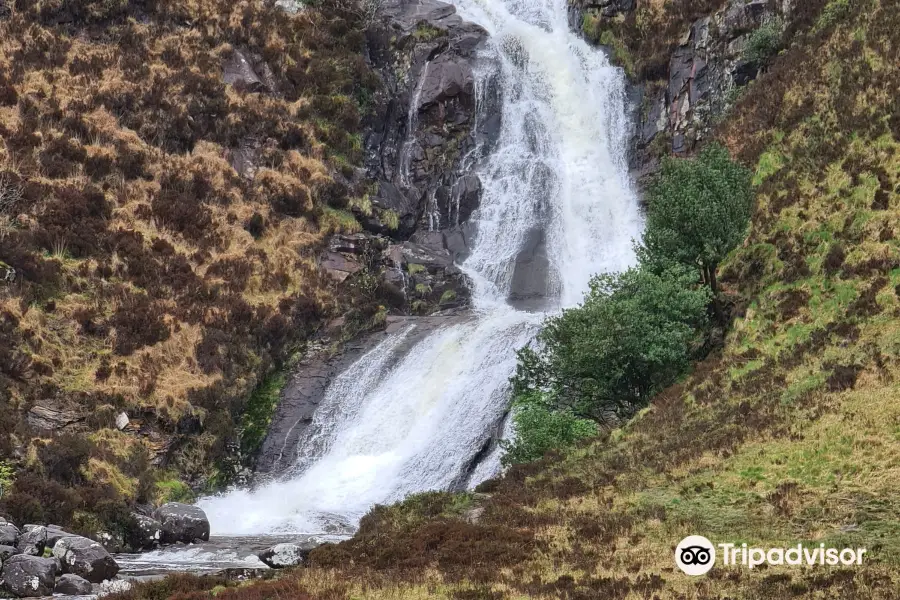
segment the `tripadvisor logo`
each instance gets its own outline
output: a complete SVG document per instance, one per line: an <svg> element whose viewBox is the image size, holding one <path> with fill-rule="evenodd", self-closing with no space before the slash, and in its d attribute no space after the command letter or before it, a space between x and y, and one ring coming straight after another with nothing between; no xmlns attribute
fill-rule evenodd
<svg viewBox="0 0 900 600"><path fill-rule="evenodd" d="M721 543L716 546L721 550L722 565L727 566L741 565L751 569L764 564L797 566L802 565L860 565L866 552L866 548L826 548L823 543L813 547L807 547L801 544L788 548L765 548L750 547L746 544ZM675 564L686 574L696 576L705 574L715 565L717 553L715 545L704 536L692 535L683 539L675 549Z"/></svg>
<svg viewBox="0 0 900 600"><path fill-rule="evenodd" d="M705 574L714 566L716 555L715 547L706 537L697 535L692 535L683 539L676 548L675 553L675 558L677 566L684 572L689 575L696 576Z"/></svg>

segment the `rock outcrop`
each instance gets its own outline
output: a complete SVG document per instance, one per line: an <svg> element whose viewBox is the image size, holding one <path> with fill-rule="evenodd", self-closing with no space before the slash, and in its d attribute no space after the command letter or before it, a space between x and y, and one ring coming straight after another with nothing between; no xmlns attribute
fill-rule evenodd
<svg viewBox="0 0 900 600"><path fill-rule="evenodd" d="M57 560L22 554L11 557L3 563L2 572L3 585L8 592L17 597L38 597L49 596L53 593L58 569Z"/></svg>
<svg viewBox="0 0 900 600"><path fill-rule="evenodd" d="M376 208L393 211L399 217L398 232L401 237L410 235L415 230L439 230L463 223L479 200L480 186L466 170L470 164L463 159L484 138L490 137L486 124L476 123L474 77L475 52L488 36L482 28L460 18L452 5L436 0L390 0L382 4L379 22L367 32L370 59L385 84L376 99L376 109L365 144L370 156L367 166L371 176L379 182L378 191L372 201ZM389 232L384 224L369 220L366 226L379 233Z"/></svg>
<svg viewBox="0 0 900 600"><path fill-rule="evenodd" d="M210 523L204 511L198 507L181 503L171 502L163 505L154 511L153 518L157 520L161 526L160 542L164 544L170 544L179 542L190 543L200 540L208 542L210 534Z"/></svg>
<svg viewBox="0 0 900 600"><path fill-rule="evenodd" d="M451 4L435 0L389 0L381 5L374 24L367 31L369 61L383 83L373 99L374 110L366 125L367 176L375 182L369 197L371 207L352 209L366 232L333 240L332 245L321 257L320 265L338 282L363 270L377 272L388 304L395 314L425 314L450 307L464 306L468 299L468 282L454 264L466 256L472 232L466 223L479 205L483 186L473 171L474 161L495 141L499 125L496 117L479 122L476 112L475 72L478 50L488 35L481 27L463 20ZM478 102L491 102L488 96Z"/></svg>
<svg viewBox="0 0 900 600"><path fill-rule="evenodd" d="M76 575L94 583L100 583L105 580L113 579L119 570L117 563L101 544L90 539L78 536L62 537L53 548L53 556L59 560L64 573Z"/></svg>
<svg viewBox="0 0 900 600"><path fill-rule="evenodd" d="M510 289L510 295L508 299L511 305L521 310L539 310L545 308L546 299L554 296L552 288L551 265L547 252L546 235L542 228L536 227L527 232L522 250L518 254L514 268Z"/></svg>
<svg viewBox="0 0 900 600"><path fill-rule="evenodd" d="M793 0L727 0L719 11L695 21L686 29L670 57L667 78L661 82L635 81L631 96L634 107L633 153L630 161L639 178L656 170L659 155L664 153L685 154L692 152L698 143L707 137L717 121L730 107L743 86L755 79L762 65L747 51L753 36L765 25L776 37L781 35L780 26L789 19L794 4ZM573 27L579 28L586 12L590 12L602 21L626 18L626 14L637 9L634 0L575 0L570 12Z"/></svg>

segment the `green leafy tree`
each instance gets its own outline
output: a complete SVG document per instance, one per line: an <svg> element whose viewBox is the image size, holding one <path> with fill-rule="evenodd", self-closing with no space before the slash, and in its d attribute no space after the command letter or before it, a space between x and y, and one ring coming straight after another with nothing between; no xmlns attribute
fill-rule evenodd
<svg viewBox="0 0 900 600"><path fill-rule="evenodd" d="M724 257L744 239L751 215L753 198L750 171L732 160L725 148L717 144L710 144L695 159L670 158L664 161L660 172L655 176L648 189L648 216L642 245L638 250L642 264L658 272L677 263L699 268L704 281L716 295L718 291L716 273L718 265Z"/></svg>
<svg viewBox="0 0 900 600"><path fill-rule="evenodd" d="M686 368L694 351L701 344L711 292L698 284L697 271L676 265L659 273L646 269L631 269L623 273L601 275L594 278L584 304L548 320L538 338L538 349L527 347L519 351L517 370L512 380L517 440L507 447L509 461L527 460L541 455L549 448L568 445L594 432L597 424L610 424L630 415L658 391L675 380Z"/></svg>

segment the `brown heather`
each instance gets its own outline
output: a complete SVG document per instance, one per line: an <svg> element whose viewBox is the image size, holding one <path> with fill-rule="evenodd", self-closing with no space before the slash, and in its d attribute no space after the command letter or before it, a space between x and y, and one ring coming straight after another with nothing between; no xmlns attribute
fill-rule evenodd
<svg viewBox="0 0 900 600"><path fill-rule="evenodd" d="M18 275L13 285L0 284L0 459L10 457L14 446L23 450L14 492L5 495L3 509L18 522L52 521L92 530L96 514L114 522L124 503L158 501L150 459L164 457L176 476L197 481L208 475L234 433L236 420L250 391L328 316L340 311L333 287L317 268L316 255L328 230L319 225L330 207L341 207L362 191L332 178L330 165L359 163L357 95L374 81L362 58L363 37L358 17L328 2L292 17L260 0L1 0L0 17L0 273L10 265ZM237 48L262 57L279 87L274 93L256 93L223 84L222 65ZM80 415L79 435L37 439L23 417L37 401ZM230 165L231 151L254 141L259 147L259 170L255 179L242 178ZM116 413L124 410L153 435L123 434L112 429Z"/></svg>
<svg viewBox="0 0 900 600"><path fill-rule="evenodd" d="M570 452L514 468L501 479L486 483L468 502L484 510L474 523L471 510L446 511L459 497L447 494L437 510L434 495L411 499L395 507L374 509L353 540L313 551L310 567L282 574L283 589L316 597L481 600L509 598L740 600L788 598L894 599L900 589L900 438L900 247L894 233L900 220L900 4L896 0L798 2L799 18L789 25L793 43L743 95L716 135L746 163L756 168L757 206L749 239L723 264L723 280L731 299L733 322L723 348L695 367L689 378L662 393L631 423ZM715 541L777 547L806 543L868 548L862 567L736 569L718 566L703 578L688 578L675 569L672 555L676 543L688 534L702 534ZM662 20L642 24L646 36L633 41L651 70L670 33L683 30L662 18L690 19L695 2L639 2L639 10L657 9ZM233 589L234 598L293 598L270 582ZM122 598L157 598L141 586ZM717 3L695 3L701 11Z"/></svg>

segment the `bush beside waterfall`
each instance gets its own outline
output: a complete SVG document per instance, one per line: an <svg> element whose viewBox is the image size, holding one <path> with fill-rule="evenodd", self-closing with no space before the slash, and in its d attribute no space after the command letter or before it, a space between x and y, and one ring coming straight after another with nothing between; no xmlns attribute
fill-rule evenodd
<svg viewBox="0 0 900 600"><path fill-rule="evenodd" d="M677 380L704 351L711 323L721 320L715 274L719 262L744 239L753 200L748 170L731 160L724 148L712 144L695 159L668 159L649 188L649 211L645 233L638 249L639 265L620 274L597 274L582 305L547 320L535 346L519 350L517 370L512 380L516 439L506 444L506 464L536 460L550 450L565 447L596 434L599 428L615 426L645 405L656 394Z"/></svg>

